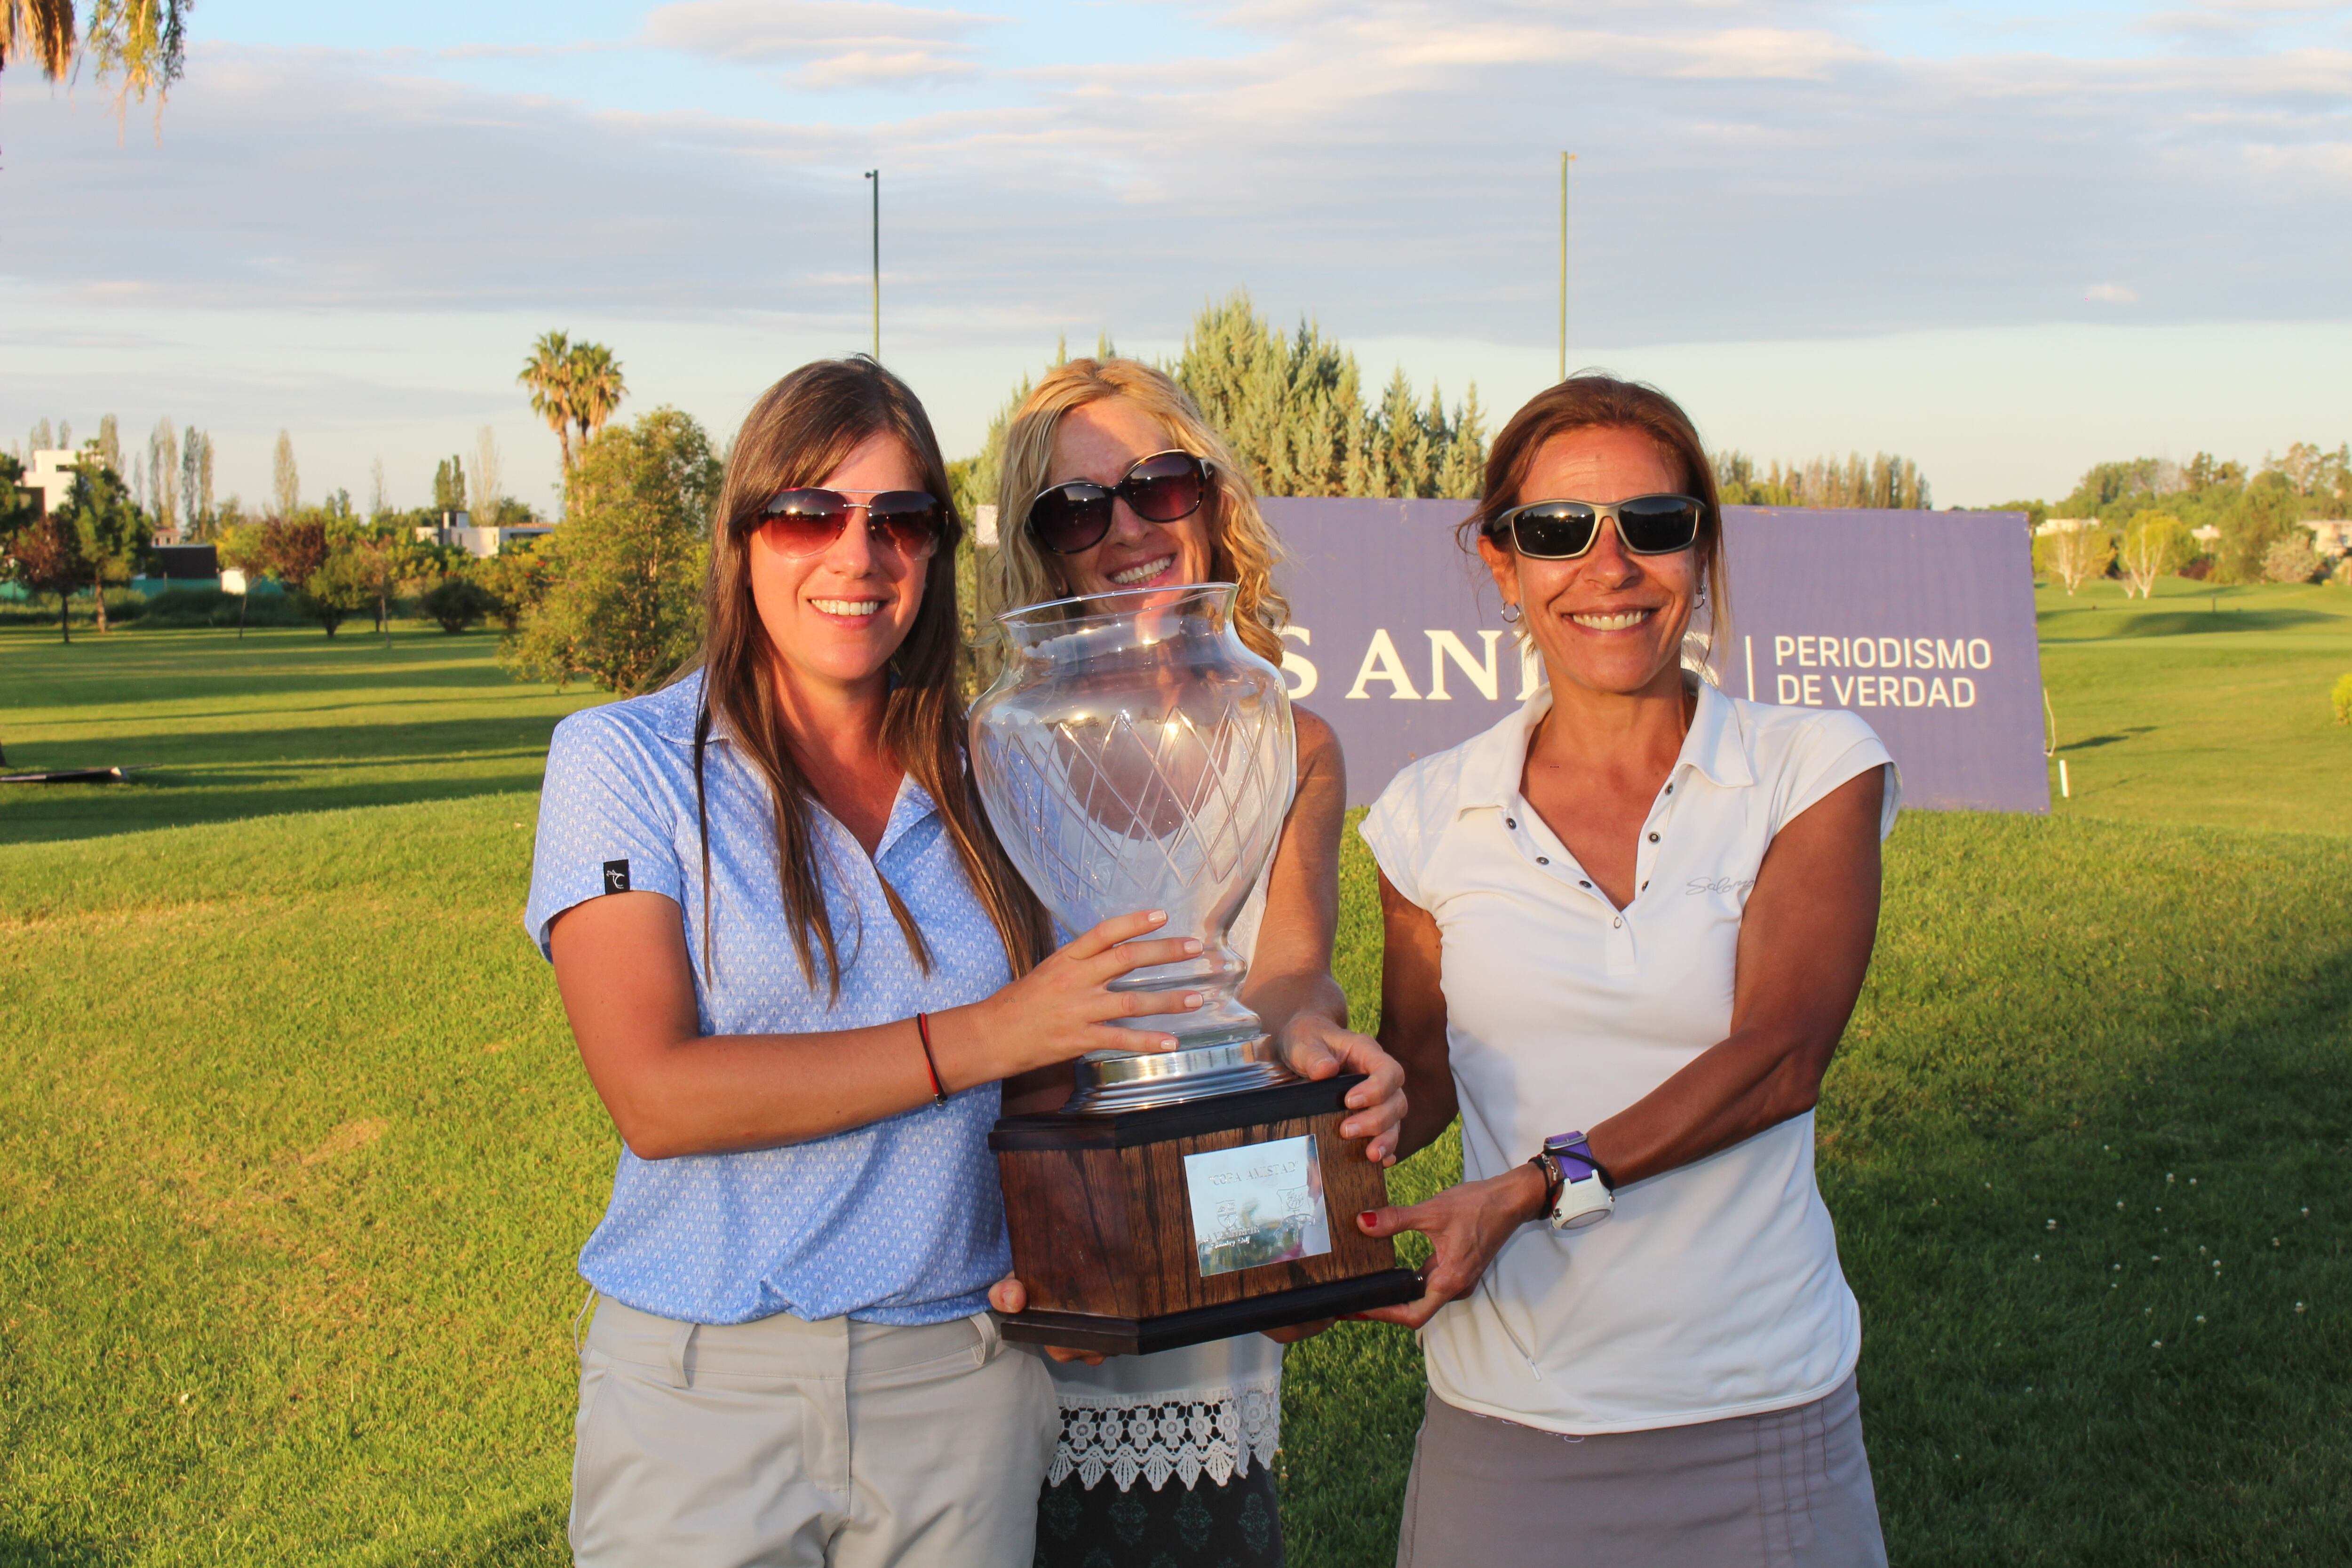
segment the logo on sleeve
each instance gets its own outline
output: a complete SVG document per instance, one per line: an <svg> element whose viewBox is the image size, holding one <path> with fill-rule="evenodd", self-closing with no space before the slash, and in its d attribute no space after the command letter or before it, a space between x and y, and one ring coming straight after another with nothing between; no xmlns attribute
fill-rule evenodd
<svg viewBox="0 0 2352 1568"><path fill-rule="evenodd" d="M604 892L617 893L630 890L630 875L628 859L623 858L604 862L603 867Z"/></svg>

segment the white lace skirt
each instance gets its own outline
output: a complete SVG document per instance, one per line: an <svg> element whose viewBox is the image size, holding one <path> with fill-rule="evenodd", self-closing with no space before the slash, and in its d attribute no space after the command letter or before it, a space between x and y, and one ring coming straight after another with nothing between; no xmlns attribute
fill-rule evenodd
<svg viewBox="0 0 2352 1568"><path fill-rule="evenodd" d="M1047 1479L1057 1486L1075 1474L1088 1490L1107 1476L1124 1492L1140 1477L1157 1492L1172 1475L1190 1490L1203 1473L1219 1486L1255 1465L1271 1466L1279 1438L1282 1345L1255 1333L1148 1355L1107 1357L1100 1366L1049 1362L1063 1425Z"/></svg>

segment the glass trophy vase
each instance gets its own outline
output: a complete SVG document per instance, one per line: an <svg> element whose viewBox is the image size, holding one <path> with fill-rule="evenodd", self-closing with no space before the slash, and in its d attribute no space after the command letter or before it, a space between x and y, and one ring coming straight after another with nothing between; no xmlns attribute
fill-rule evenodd
<svg viewBox="0 0 2352 1568"><path fill-rule="evenodd" d="M971 715L976 786L994 829L1018 868L1066 932L1079 933L1110 917L1160 908L1170 917L1156 937L1198 937L1203 949L1196 959L1132 971L1114 990L1203 996L1199 1009L1121 1019L1124 1027L1176 1037L1173 1050L1095 1051L1080 1061L1069 1112L1110 1114L1296 1081L1238 993L1248 965L1228 942L1229 931L1275 847L1295 789L1295 741L1286 687L1278 669L1244 647L1233 626L1234 585L1210 584L1076 597L1027 607L997 617L1008 662Z"/></svg>

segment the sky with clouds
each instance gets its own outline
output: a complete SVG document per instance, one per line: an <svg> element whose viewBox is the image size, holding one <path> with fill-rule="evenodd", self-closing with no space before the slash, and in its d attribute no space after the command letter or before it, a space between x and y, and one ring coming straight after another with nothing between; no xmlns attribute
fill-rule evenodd
<svg viewBox="0 0 2352 1568"><path fill-rule="evenodd" d="M341 485L363 501L380 457L396 505L423 502L435 460L497 427L510 489L547 505L556 453L512 379L532 338L553 326L612 344L628 370L632 409L675 403L726 434L767 382L803 360L867 342L869 167L882 170L883 353L924 393L951 454L976 447L990 412L1059 339L1171 353L1203 300L1243 288L1278 321L1313 316L1382 379L1395 365L1504 415L1555 373L1559 152L1575 151L1569 357L1655 380L1686 401L1712 442L1772 456L1895 448L1919 460L1947 504L2062 494L2094 459L2210 449L2239 458L2352 435L2352 5L2221 0L2200 5L1675 0L1640 5L1270 0L1244 7L1038 0L968 10L866 0L588 0L331 7L283 0L202 0L184 79L157 123L136 105L119 128L102 86L51 87L20 66L0 77L0 441L45 416L142 432L161 415L218 432L222 489L263 493L276 430L291 431L310 493Z"/></svg>

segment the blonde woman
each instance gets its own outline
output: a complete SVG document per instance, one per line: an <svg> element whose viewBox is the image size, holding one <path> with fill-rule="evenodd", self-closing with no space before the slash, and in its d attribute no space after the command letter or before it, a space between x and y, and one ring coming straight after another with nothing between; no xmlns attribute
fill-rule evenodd
<svg viewBox="0 0 2352 1568"><path fill-rule="evenodd" d="M999 495L1001 542L982 567L982 603L990 612L1068 596L1208 581L1236 583L1238 634L1252 649L1278 665L1285 604L1271 582L1279 550L1231 455L1181 388L1162 372L1132 361L1077 359L1054 369L1026 398L1008 425ZM1052 1353L1062 1427L1037 1517L1039 1568L1137 1560L1147 1540L1153 1563L1279 1565L1282 1551L1271 1462L1279 1435L1281 1344L1251 1335L1137 1358ZM1354 1070L1371 1077L1349 1093L1345 1136L1369 1138L1368 1157L1389 1163L1403 1111L1400 1069L1370 1038L1347 1031L1347 1000L1329 971L1337 920L1339 838L1345 800L1344 760L1328 723L1297 707L1297 789L1274 857L1233 927L1232 943L1252 964L1243 996L1278 1040L1291 1068L1314 1079ZM1071 1092L1071 1069L1056 1064L1007 1082L1006 1113L1055 1109ZM991 1295L999 1310L1018 1311L1026 1301L1018 1281L1005 1280Z"/></svg>

